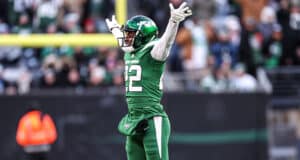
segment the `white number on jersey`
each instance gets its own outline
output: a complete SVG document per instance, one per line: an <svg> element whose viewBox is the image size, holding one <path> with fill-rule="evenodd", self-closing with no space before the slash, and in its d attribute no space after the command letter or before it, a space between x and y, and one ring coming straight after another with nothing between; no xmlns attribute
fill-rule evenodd
<svg viewBox="0 0 300 160"><path fill-rule="evenodd" d="M131 65L129 68L126 64L125 69L125 81L129 80L128 89L126 86L126 91L135 92L141 92L142 90L142 86L133 86L133 82L140 81L141 79L142 73L142 69L140 65ZM134 75L132 75L128 77L128 73L134 71L137 73Z"/></svg>

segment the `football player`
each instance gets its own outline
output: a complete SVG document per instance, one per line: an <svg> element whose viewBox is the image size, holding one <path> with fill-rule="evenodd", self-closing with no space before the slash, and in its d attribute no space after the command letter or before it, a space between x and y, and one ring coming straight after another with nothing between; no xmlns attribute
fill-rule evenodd
<svg viewBox="0 0 300 160"><path fill-rule="evenodd" d="M168 144L170 133L170 123L168 117L160 103L162 95L162 75L164 71L165 63L177 33L179 23L192 14L192 10L188 7L186 2L183 2L176 10L171 3L170 6L170 16L168 24L164 33L161 38L158 38L158 28L153 20L145 16L139 15L133 17L128 20L122 28L113 15L111 19L106 19L106 22L109 29L118 41L119 45L125 53L124 57L125 65L125 75L126 97L128 108L128 113L122 119L119 124L118 129L121 133L127 136L126 143L127 160L168 160Z"/></svg>

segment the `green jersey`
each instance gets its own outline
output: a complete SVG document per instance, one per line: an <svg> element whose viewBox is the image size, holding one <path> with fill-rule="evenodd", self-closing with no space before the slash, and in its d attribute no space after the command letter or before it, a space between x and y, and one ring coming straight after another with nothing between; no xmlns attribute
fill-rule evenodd
<svg viewBox="0 0 300 160"><path fill-rule="evenodd" d="M135 128L143 119L147 119L154 116L167 116L163 109L163 107L160 103L162 96L162 76L164 69L165 65L165 61L160 61L153 59L150 53L156 41L151 41L143 47L132 52L125 53L124 57L125 65L125 77L126 95L126 99L128 106L128 114L122 118L118 128L120 132L126 135L131 135L135 134Z"/></svg>
<svg viewBox="0 0 300 160"><path fill-rule="evenodd" d="M150 42L140 49L132 52L125 53L124 59L125 61L125 75L126 95L126 99L128 104L129 110L135 108L142 107L141 109L151 112L151 113L155 112L162 113L162 107L160 103L162 95L162 76L164 69L165 65L165 61L160 61L153 59L150 53L156 41L156 40ZM152 107L148 109L147 107Z"/></svg>

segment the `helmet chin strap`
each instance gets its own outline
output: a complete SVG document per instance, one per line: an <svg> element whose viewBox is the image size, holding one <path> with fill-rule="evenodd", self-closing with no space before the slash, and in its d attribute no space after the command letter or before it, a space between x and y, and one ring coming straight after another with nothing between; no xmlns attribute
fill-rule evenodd
<svg viewBox="0 0 300 160"><path fill-rule="evenodd" d="M132 46L128 46L126 47L122 47L122 50L125 52L131 52L135 50Z"/></svg>

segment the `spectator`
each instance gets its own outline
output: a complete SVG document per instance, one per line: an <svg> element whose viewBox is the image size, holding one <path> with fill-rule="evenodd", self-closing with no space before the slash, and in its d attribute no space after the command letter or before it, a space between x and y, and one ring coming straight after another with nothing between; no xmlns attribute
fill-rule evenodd
<svg viewBox="0 0 300 160"><path fill-rule="evenodd" d="M289 22L287 26L283 26L285 27L285 29L283 33L283 57L282 56L283 64L286 65L300 65L300 62L299 57L297 54L297 48L299 48L300 44L300 5L291 5L290 9L289 18Z"/></svg>
<svg viewBox="0 0 300 160"><path fill-rule="evenodd" d="M241 27L238 17L231 15L232 16L227 16L224 21L225 21L224 24L227 29L228 27L229 36L229 40L231 44L232 44L235 49L233 50L238 50L240 45L241 37Z"/></svg>
<svg viewBox="0 0 300 160"><path fill-rule="evenodd" d="M49 70L44 71L41 81L40 87L43 88L54 88L58 86L57 77L55 73L52 69L47 69Z"/></svg>
<svg viewBox="0 0 300 160"><path fill-rule="evenodd" d="M82 15L83 11L83 7L86 2L86 0L64 0L65 6L66 7L67 7L66 11L69 12L75 12L81 15Z"/></svg>
<svg viewBox="0 0 300 160"><path fill-rule="evenodd" d="M256 21L259 21L260 14L262 10L267 3L268 0L255 0L257 1L249 0L234 0L241 6L242 14L242 21L247 21L247 19L252 19Z"/></svg>
<svg viewBox="0 0 300 160"><path fill-rule="evenodd" d="M289 0L280 0L279 4L279 8L276 14L278 22L283 28L283 29L287 29L286 28L289 24L289 11L290 5Z"/></svg>
<svg viewBox="0 0 300 160"><path fill-rule="evenodd" d="M73 58L72 57L62 56L61 58L60 56L61 62L61 67L60 69L56 71L57 82L58 86L63 88L64 87L68 85L68 75L70 71L72 68L76 68L77 67L75 62Z"/></svg>
<svg viewBox="0 0 300 160"><path fill-rule="evenodd" d="M221 16L225 16L230 13L230 7L229 0L216 0L215 2L217 7L216 8L216 16L220 15Z"/></svg>
<svg viewBox="0 0 300 160"><path fill-rule="evenodd" d="M41 2L41 0L14 0L14 10L16 13L18 18L19 16L20 15L24 13L28 15L30 24L32 24L37 8Z"/></svg>
<svg viewBox="0 0 300 160"><path fill-rule="evenodd" d="M55 72L59 72L61 70L62 66L62 62L60 58L56 55L51 53L50 51L49 54L49 55L44 57L42 64L42 70L45 71L49 69L54 71Z"/></svg>
<svg viewBox="0 0 300 160"><path fill-rule="evenodd" d="M27 70L23 70L20 75L20 76L17 81L18 89L18 93L21 94L25 94L29 92L32 80L32 76L30 72Z"/></svg>
<svg viewBox="0 0 300 160"><path fill-rule="evenodd" d="M274 24L272 28L272 36L270 40L265 43L263 50L265 58L264 66L269 69L278 67L279 63L280 63L280 59L282 55L283 51L282 40L282 30L280 25L278 24Z"/></svg>
<svg viewBox="0 0 300 160"><path fill-rule="evenodd" d="M18 25L16 26L12 29L12 33L23 34L28 34L32 33L32 27L29 21L29 18L27 14L21 14L19 18Z"/></svg>
<svg viewBox="0 0 300 160"><path fill-rule="evenodd" d="M5 86L6 86L5 90L5 94L11 96L17 95L18 91L17 88L17 84L14 82L6 82Z"/></svg>
<svg viewBox="0 0 300 160"><path fill-rule="evenodd" d="M77 87L81 85L81 78L79 73L77 69L76 68L72 68L72 70L71 68L68 74L68 82L67 86L70 87Z"/></svg>
<svg viewBox="0 0 300 160"><path fill-rule="evenodd" d="M274 24L275 26L277 20L276 16L275 11L272 7L268 6L265 6L262 11L260 17L260 23L258 25L259 32L262 33L264 42L266 42L270 40L272 35L272 28Z"/></svg>
<svg viewBox="0 0 300 160"><path fill-rule="evenodd" d="M50 151L51 147L52 144L56 141L57 137L56 128L54 123L50 115L46 113L44 113L40 110L35 108L31 108L23 115L19 121L17 129L16 138L17 143L23 148L25 152L28 157L28 160L44 160L48 159L46 154Z"/></svg>
<svg viewBox="0 0 300 160"><path fill-rule="evenodd" d="M98 19L98 18L103 20L102 18L108 17L113 14L114 9L114 5L112 0L92 0L88 1L88 4L85 12L90 12L85 14L90 16ZM135 2L132 2L128 1L128 4L137 4L135 0ZM131 5L127 7L131 7L134 5Z"/></svg>
<svg viewBox="0 0 300 160"><path fill-rule="evenodd" d="M63 31L66 33L80 33L81 31L80 22L79 24L80 18L80 17L79 13L75 12L71 12L73 13L69 13L64 16L63 27Z"/></svg>
<svg viewBox="0 0 300 160"><path fill-rule="evenodd" d="M239 64L235 67L234 71L234 75L232 79L231 80L231 88L233 91L240 92L252 92L256 91L257 85L257 83L255 79L252 75L246 73L246 70L244 65L243 64Z"/></svg>
<svg viewBox="0 0 300 160"><path fill-rule="evenodd" d="M90 86L98 86L104 83L105 77L106 76L105 69L103 67L99 66L98 66L94 68L93 68L90 73L89 82Z"/></svg>
<svg viewBox="0 0 300 160"><path fill-rule="evenodd" d="M191 35L192 42L191 55L189 60L186 60L185 65L186 70L196 70L203 69L206 65L206 61L209 50L209 48L205 30L204 26L206 22L195 17L191 20L187 20L185 23L185 27L190 31Z"/></svg>
<svg viewBox="0 0 300 160"><path fill-rule="evenodd" d="M95 33L96 33L96 27L95 23L93 19L86 19L84 23L84 33L90 34Z"/></svg>
<svg viewBox="0 0 300 160"><path fill-rule="evenodd" d="M219 28L217 28L217 41L212 44L211 47L211 53L215 56L216 60L216 64L219 68L224 61L230 61L232 67L233 66L234 66L237 61L238 55L238 49L231 43L230 38L230 34L229 30L226 26L222 26Z"/></svg>
<svg viewBox="0 0 300 160"><path fill-rule="evenodd" d="M47 28L50 24L54 24L58 22L57 21L56 17L58 16L59 12L60 9L62 0L60 0L61 2L52 0L42 0L41 4L38 6L36 16L37 14L37 23L39 30L45 32Z"/></svg>
<svg viewBox="0 0 300 160"><path fill-rule="evenodd" d="M243 29L241 35L241 40L240 44L239 53L240 61L246 65L250 74L255 75L256 71L256 67L262 65L263 63L262 49L263 41L263 36L257 29L257 22L253 19L250 18L243 22Z"/></svg>
<svg viewBox="0 0 300 160"><path fill-rule="evenodd" d="M200 87L206 92L212 93L216 93L225 92L227 89L227 85L225 77L221 70L217 68L214 68L211 73L204 77L200 83Z"/></svg>
<svg viewBox="0 0 300 160"><path fill-rule="evenodd" d="M192 36L190 30L185 27L180 27L176 38L174 48L173 48L170 61L175 61L180 58L182 62L182 64L178 64L179 66L180 68L181 66L182 65L185 70L188 68L188 62L191 61L192 55ZM177 51L173 49L178 49Z"/></svg>
<svg viewBox="0 0 300 160"><path fill-rule="evenodd" d="M102 84L104 84L105 77L106 75L106 71L104 67L103 66L99 66L98 61L95 59L94 59L90 61L89 66L89 73L88 82L88 86L94 87L99 86Z"/></svg>
<svg viewBox="0 0 300 160"><path fill-rule="evenodd" d="M57 25L53 23L49 24L48 25L45 33L48 34L54 34L58 32L57 29Z"/></svg>

